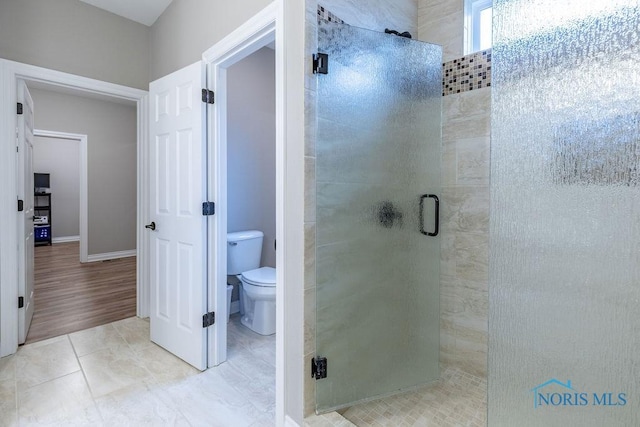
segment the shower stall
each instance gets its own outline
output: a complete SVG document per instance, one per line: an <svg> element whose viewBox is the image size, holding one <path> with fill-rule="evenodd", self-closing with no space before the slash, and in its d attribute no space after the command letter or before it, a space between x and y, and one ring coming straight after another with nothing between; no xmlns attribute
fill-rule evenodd
<svg viewBox="0 0 640 427"><path fill-rule="evenodd" d="M491 140L488 359L488 391L481 421L457 418L460 425L521 426L640 426L640 101L640 3L636 0L494 0L491 99ZM323 21L318 26L319 56L317 60L316 239L315 408L317 412L326 412L411 389L415 393L427 393L441 376L440 321L440 236L437 232L441 177L448 174L441 166L442 60L439 46ZM457 407L428 397L429 403L454 413Z"/></svg>
<svg viewBox="0 0 640 427"><path fill-rule="evenodd" d="M316 291L316 363L320 372L326 362L326 378L318 378L316 385L316 410L323 412L414 387L436 379L439 375L439 280L440 244L438 232L439 210L442 68L441 47L396 36L333 23L320 23L318 31L318 85L316 163L317 286Z"/></svg>

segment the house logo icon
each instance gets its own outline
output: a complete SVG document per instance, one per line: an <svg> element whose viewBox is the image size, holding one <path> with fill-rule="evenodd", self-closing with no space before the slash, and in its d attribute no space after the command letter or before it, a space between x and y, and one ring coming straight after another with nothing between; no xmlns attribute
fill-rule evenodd
<svg viewBox="0 0 640 427"><path fill-rule="evenodd" d="M577 391L572 387L571 381L569 379L565 384L557 379L553 378L531 389L534 395L534 408L538 408L539 404L549 404L551 399L545 399L546 396L551 396L556 395L563 396L567 394L571 395ZM544 394L542 390L554 384L560 386L561 389L565 389L563 393Z"/></svg>

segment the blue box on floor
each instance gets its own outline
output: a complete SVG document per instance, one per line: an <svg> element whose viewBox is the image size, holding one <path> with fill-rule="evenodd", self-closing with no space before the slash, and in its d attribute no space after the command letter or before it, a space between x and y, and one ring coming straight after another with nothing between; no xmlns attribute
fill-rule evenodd
<svg viewBox="0 0 640 427"><path fill-rule="evenodd" d="M34 227L34 236L35 242L49 241L50 231L50 226L42 226L40 227Z"/></svg>

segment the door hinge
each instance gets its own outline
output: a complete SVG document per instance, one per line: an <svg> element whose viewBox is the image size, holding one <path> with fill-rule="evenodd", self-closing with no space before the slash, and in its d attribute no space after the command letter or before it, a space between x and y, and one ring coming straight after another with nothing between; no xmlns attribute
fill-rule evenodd
<svg viewBox="0 0 640 427"><path fill-rule="evenodd" d="M313 74L328 74L328 54L324 53L318 53L313 55Z"/></svg>
<svg viewBox="0 0 640 427"><path fill-rule="evenodd" d="M18 205L17 203L18 212L22 212L24 209L24 204L23 200L18 199Z"/></svg>
<svg viewBox="0 0 640 427"><path fill-rule="evenodd" d="M203 328L206 328L210 326L215 324L215 312L210 312L203 315Z"/></svg>
<svg viewBox="0 0 640 427"><path fill-rule="evenodd" d="M203 202L202 207L202 212L203 216L211 216L215 214L215 203L213 202Z"/></svg>
<svg viewBox="0 0 640 427"><path fill-rule="evenodd" d="M312 358L311 365L311 376L317 380L327 378L327 357L318 357Z"/></svg>
<svg viewBox="0 0 640 427"><path fill-rule="evenodd" d="M20 296L19 298L18 296L18 308L23 308L24 306L24 297Z"/></svg>
<svg viewBox="0 0 640 427"><path fill-rule="evenodd" d="M206 89L202 89L202 102L210 104L214 104L215 100L215 96L213 91Z"/></svg>
<svg viewBox="0 0 640 427"><path fill-rule="evenodd" d="M22 115L23 113L23 104L21 103L17 103L17 113L18 115Z"/></svg>

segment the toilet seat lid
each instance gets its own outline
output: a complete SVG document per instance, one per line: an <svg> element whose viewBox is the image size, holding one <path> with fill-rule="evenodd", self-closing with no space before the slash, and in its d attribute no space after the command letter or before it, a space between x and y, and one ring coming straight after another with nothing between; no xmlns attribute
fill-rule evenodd
<svg viewBox="0 0 640 427"><path fill-rule="evenodd" d="M276 269L271 267L263 267L256 269L245 272L242 273L242 277L248 282L255 285L262 286L275 286L276 282Z"/></svg>

